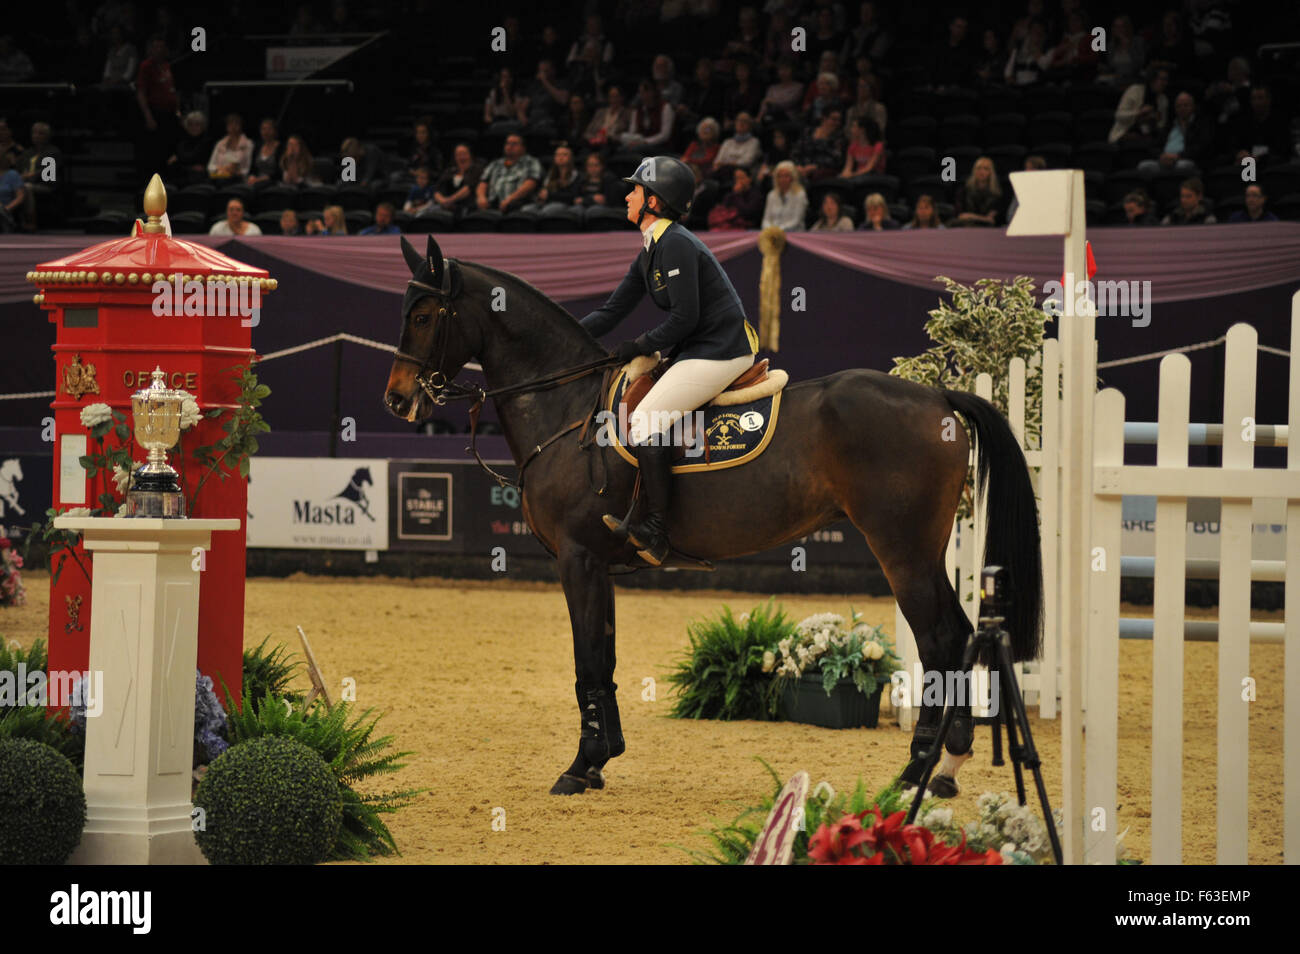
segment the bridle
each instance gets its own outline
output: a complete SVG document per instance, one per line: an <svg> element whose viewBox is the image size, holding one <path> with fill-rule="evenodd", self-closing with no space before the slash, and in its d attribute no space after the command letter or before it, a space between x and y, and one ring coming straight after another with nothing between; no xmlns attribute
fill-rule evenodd
<svg viewBox="0 0 1300 954"><path fill-rule="evenodd" d="M415 288L438 301L434 342L428 357L423 359L394 348L395 359L417 365L416 383L435 406L443 406L449 401L474 399L469 411L471 444L466 450L473 455L482 469L503 486L509 485L522 489L524 470L544 449L566 434L581 427L580 447L585 440L588 425L598 411L603 390L599 393L591 413L568 425L535 447L519 466L519 478L513 480L495 471L482 458L476 448L477 425L480 412L487 399L546 390L566 384L602 370L610 369L622 362L611 356L533 380L490 390L476 385L467 385L447 378L442 369L445 359L449 326L459 317L454 303L462 288L456 260L444 258L440 288L414 279L408 281L408 289ZM438 356L436 365L432 363L435 352Z"/></svg>

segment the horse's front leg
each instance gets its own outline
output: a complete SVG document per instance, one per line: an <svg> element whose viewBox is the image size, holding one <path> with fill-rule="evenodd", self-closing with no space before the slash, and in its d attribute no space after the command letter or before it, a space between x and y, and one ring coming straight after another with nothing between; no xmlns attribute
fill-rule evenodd
<svg viewBox="0 0 1300 954"><path fill-rule="evenodd" d="M606 563L590 551L575 544L559 550L560 575L569 608L574 642L576 681L575 687L581 722L579 750L573 762L552 787L551 794L563 795L578 794L589 788L604 788L604 780L601 770L610 759L622 754L625 747L615 695L617 686L613 683L614 659L614 614L613 589Z"/></svg>

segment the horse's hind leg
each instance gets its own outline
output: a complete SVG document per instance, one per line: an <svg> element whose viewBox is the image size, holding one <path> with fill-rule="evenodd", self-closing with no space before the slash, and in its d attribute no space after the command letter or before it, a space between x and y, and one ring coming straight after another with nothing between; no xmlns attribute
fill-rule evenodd
<svg viewBox="0 0 1300 954"><path fill-rule="evenodd" d="M569 609L574 643L576 680L575 688L580 714L580 744L575 759L550 790L552 794L567 795L605 786L601 770L608 760L623 753L625 746L612 678L614 664L613 631L613 591L607 566L588 550L576 545L561 546L559 554L560 575Z"/></svg>
<svg viewBox="0 0 1300 954"><path fill-rule="evenodd" d="M972 629L947 576L943 560L952 519L952 508L941 505L934 497L921 493L882 506L882 500L860 501L845 508L850 519L862 531L887 578L901 610L911 627L925 674L920 690L922 702L910 749L911 758L901 775L903 783L917 784L924 768L920 755L932 749L943 714L943 691L960 669L967 638ZM970 751L973 730L968 699L964 699L945 744L948 753L930 785L934 794L946 797L956 794L955 772ZM938 693L932 689L934 679L940 680Z"/></svg>

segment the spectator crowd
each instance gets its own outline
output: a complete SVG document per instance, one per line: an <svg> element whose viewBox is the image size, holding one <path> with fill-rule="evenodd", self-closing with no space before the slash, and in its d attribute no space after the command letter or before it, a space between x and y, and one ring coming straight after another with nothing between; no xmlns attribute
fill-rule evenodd
<svg viewBox="0 0 1300 954"><path fill-rule="evenodd" d="M1247 4L1206 0L1089 9L1077 0L1035 0L983 10L954 8L934 22L878 2L762 0L721 11L717 2L613 2L579 20L505 17L505 52L478 58L480 83L463 109L415 117L403 141L380 143L365 130L282 129L270 101L264 114L207 116L193 90L179 89L172 68L184 37L167 7L145 24L132 4L107 0L77 27L74 46L101 54L87 93L127 115L139 174L161 170L173 195L168 204L177 230L224 234L387 234L399 231L570 231L626 228L623 177L647 154L677 155L695 171L698 187L689 223L694 229L897 230L1003 227L1013 209L1008 173L1017 169L1084 168L1090 223L1141 226L1300 219L1300 164L1294 119L1295 67L1259 61L1253 41L1262 28ZM61 193L75 176L43 181L42 169L66 162L47 121L19 131L0 119L0 228L35 230L61 218ZM345 2L333 2L326 18L304 3L283 27L291 43L362 28ZM27 81L38 68L10 37L0 37L0 80Z"/></svg>

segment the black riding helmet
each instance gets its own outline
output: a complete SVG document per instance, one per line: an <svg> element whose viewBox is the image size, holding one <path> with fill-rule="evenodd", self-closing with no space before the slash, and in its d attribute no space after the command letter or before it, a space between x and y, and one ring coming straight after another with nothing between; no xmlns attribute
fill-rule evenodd
<svg viewBox="0 0 1300 954"><path fill-rule="evenodd" d="M621 181L634 185L641 185L646 193L656 195L665 206L666 218L683 219L690 212L696 189L696 181L693 169L678 159L667 156L645 157L634 173ZM641 216L648 210L643 206Z"/></svg>

